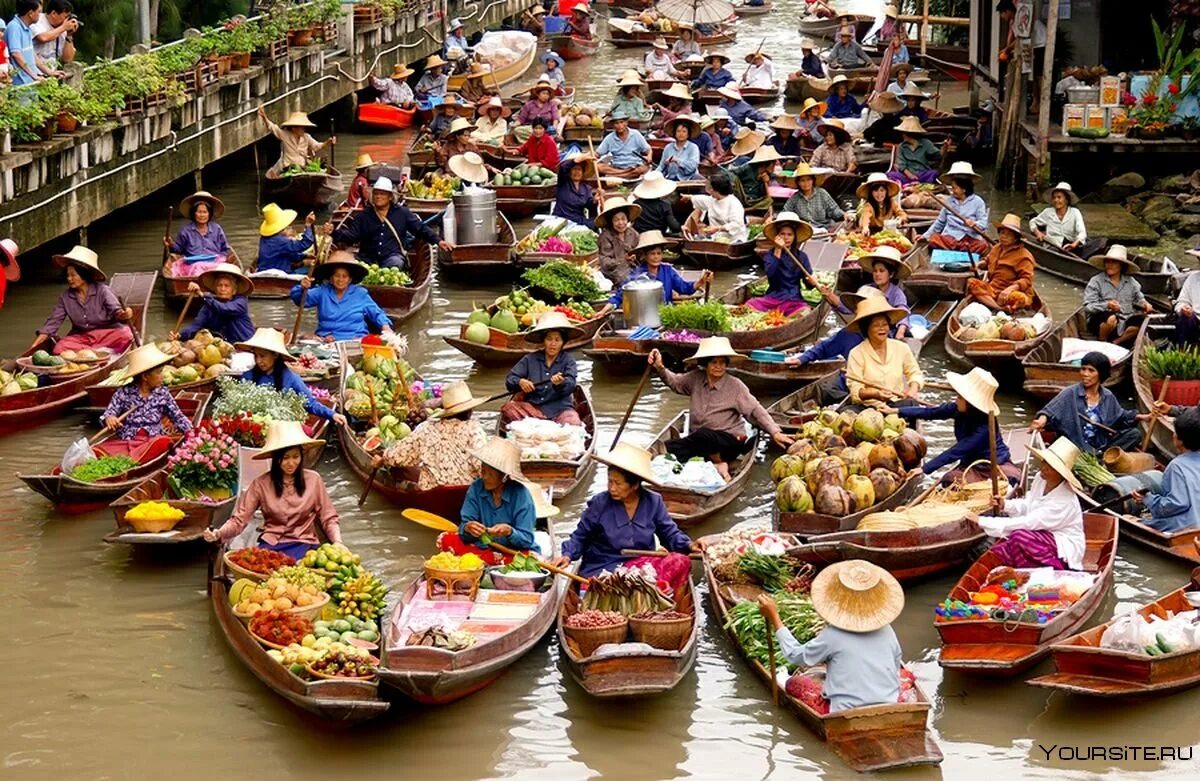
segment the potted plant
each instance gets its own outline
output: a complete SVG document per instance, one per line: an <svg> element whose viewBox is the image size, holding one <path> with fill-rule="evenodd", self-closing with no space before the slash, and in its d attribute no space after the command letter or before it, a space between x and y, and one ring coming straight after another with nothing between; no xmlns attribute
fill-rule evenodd
<svg viewBox="0 0 1200 781"><path fill-rule="evenodd" d="M317 23L319 10L317 6L310 4L290 7L287 11L288 42L292 46L306 46L312 43L313 26Z"/></svg>
<svg viewBox="0 0 1200 781"><path fill-rule="evenodd" d="M237 491L238 443L210 419L190 431L167 462L168 482L176 497L217 503L231 497Z"/></svg>
<svg viewBox="0 0 1200 781"><path fill-rule="evenodd" d="M1171 381L1164 399L1170 405L1193 406L1200 402L1200 348L1192 347L1177 348L1173 347L1160 348L1152 346L1147 348L1144 359L1146 371L1150 375L1152 394L1158 399L1165 378L1170 377Z"/></svg>
<svg viewBox="0 0 1200 781"><path fill-rule="evenodd" d="M231 57L231 68L236 71L250 66L251 53L266 42L260 25L254 22L239 20L228 23L224 35L224 41L226 49Z"/></svg>
<svg viewBox="0 0 1200 781"><path fill-rule="evenodd" d="M44 104L47 111L53 113L58 132L67 133L73 133L77 128L82 112L84 98L81 92L73 87L54 79L47 79L37 84L36 89L38 99Z"/></svg>
<svg viewBox="0 0 1200 781"><path fill-rule="evenodd" d="M9 132L12 140L22 143L32 143L51 138L55 129L56 111L52 111L50 105L41 99L36 91L17 91L7 88L0 99L0 125Z"/></svg>

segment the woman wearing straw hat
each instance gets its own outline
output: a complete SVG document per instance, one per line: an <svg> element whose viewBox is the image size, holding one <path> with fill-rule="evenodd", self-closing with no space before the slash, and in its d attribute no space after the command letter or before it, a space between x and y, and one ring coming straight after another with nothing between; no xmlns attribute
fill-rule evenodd
<svg viewBox="0 0 1200 781"><path fill-rule="evenodd" d="M901 695L902 650L891 624L902 612L905 600L901 585L888 571L866 561L855 559L835 563L822 570L813 581L811 593L813 607L827 625L813 638L802 645L782 623L774 597L763 593L758 600L761 612L778 642L781 655L794 665L807 668L822 664L826 667L822 690L830 714L860 707L898 703Z"/></svg>
<svg viewBox="0 0 1200 781"><path fill-rule="evenodd" d="M739 82L739 86L757 89L773 89L776 85L776 78L773 59L759 49L752 53L747 55L745 59L748 65Z"/></svg>
<svg viewBox="0 0 1200 781"><path fill-rule="evenodd" d="M615 287L620 287L627 279L636 259L636 250L639 239L639 234L632 224L641 214L642 208L631 200L615 195L607 199L601 212L594 221L599 231L599 267L602 274L613 283Z"/></svg>
<svg viewBox="0 0 1200 781"><path fill-rule="evenodd" d="M388 446L375 462L375 466L416 469L418 473L416 480L418 490L427 491L446 486L468 486L479 477L479 460L471 454L486 445L488 437L482 426L473 416L473 410L487 402L486 398L475 397L466 382L454 382L443 387L441 410L416 427L409 436Z"/></svg>
<svg viewBox="0 0 1200 781"><path fill-rule="evenodd" d="M673 78L674 72L673 62L669 54L669 48L665 39L660 36L652 42L652 49L644 56L643 67L646 79L651 80L665 80Z"/></svg>
<svg viewBox="0 0 1200 781"><path fill-rule="evenodd" d="M545 69L544 73L539 77L538 81L547 81L553 88L555 95L560 96L565 95L566 81L563 59L556 53L552 51L548 51L539 55L539 60Z"/></svg>
<svg viewBox="0 0 1200 781"><path fill-rule="evenodd" d="M714 52L710 52L703 55L707 66L690 85L693 92L706 89L716 90L734 81L732 73L725 67L731 61L727 56Z"/></svg>
<svg viewBox="0 0 1200 781"><path fill-rule="evenodd" d="M684 23L678 23L679 37L672 46L671 55L677 62L681 62L692 56L699 57L703 55L700 44L696 37L694 28L690 24ZM684 75L677 71L676 76Z"/></svg>
<svg viewBox="0 0 1200 781"><path fill-rule="evenodd" d="M1086 452L1100 453L1109 447L1133 449L1139 446L1141 435L1137 422L1149 420L1150 414L1140 414L1124 409L1114 393L1104 385L1111 375L1111 362L1104 353L1093 351L1085 354L1080 361L1080 382L1063 389L1040 410L1030 424L1030 430L1036 432L1049 430L1071 441L1080 449ZM1162 408L1159 414L1167 414L1169 410Z"/></svg>
<svg viewBox="0 0 1200 781"><path fill-rule="evenodd" d="M1088 321L1088 330L1102 340L1120 345L1132 345L1143 321L1154 309L1143 295L1139 282L1134 276L1140 269L1136 262L1130 259L1125 245L1113 244L1104 255L1093 256L1089 262L1102 270L1090 279L1085 288L1083 302Z"/></svg>
<svg viewBox="0 0 1200 781"><path fill-rule="evenodd" d="M590 18L590 5L585 1L574 6L564 28L565 34L584 39L590 40L593 36Z"/></svg>
<svg viewBox="0 0 1200 781"><path fill-rule="evenodd" d="M258 328L249 339L236 343L237 349L251 353L254 357L254 366L242 375L241 379L258 385L271 387L278 392L291 391L303 398L306 411L313 415L342 425L347 421L344 416L316 399L308 385L288 366L294 359L288 351L282 331L272 328Z"/></svg>
<svg viewBox="0 0 1200 781"><path fill-rule="evenodd" d="M1046 192L1044 199L1049 205L1030 220L1029 227L1035 238L1079 257L1091 257L1102 252L1107 242L1102 238L1089 239L1083 215L1075 205L1079 200L1068 182L1062 181Z"/></svg>
<svg viewBox="0 0 1200 781"><path fill-rule="evenodd" d="M511 110L507 108L499 97L492 97L479 108L480 117L476 120L475 128L471 133L471 137L475 142L495 146L500 146L508 132L508 124L506 120L511 114Z"/></svg>
<svg viewBox="0 0 1200 781"><path fill-rule="evenodd" d="M358 245L357 257L362 261L385 267L405 268L407 264L407 249L401 238L408 234L448 252L454 246L440 237L405 205L397 202L393 182L386 177L379 177L372 188L371 207L356 213L347 225L333 231L333 242L340 247Z"/></svg>
<svg viewBox="0 0 1200 781"><path fill-rule="evenodd" d="M695 296L696 291L712 280L714 274L709 270L705 270L694 284L685 280L671 264L663 262L663 248L670 243L661 232L654 230L641 232L636 250L641 259L641 263L630 270L627 281L645 278L658 281L662 284L663 304L669 304ZM601 315L623 305L623 289L617 286L607 304L599 311Z"/></svg>
<svg viewBox="0 0 1200 781"><path fill-rule="evenodd" d="M117 353L124 352L133 341L133 332L128 324L133 316L133 309L123 306L113 291L105 284L106 276L100 269L98 255L87 247L75 246L67 254L54 256L53 261L57 266L66 268L67 289L61 293L50 316L38 330L29 350L35 350L48 340L53 341L53 354L59 354L66 350L94 349L98 347L106 347ZM72 328L66 337L58 338L57 333L63 322L69 320Z"/></svg>
<svg viewBox="0 0 1200 781"><path fill-rule="evenodd" d="M812 228L793 213L784 211L777 214L764 225L763 233L774 246L763 255L763 266L769 285L765 294L747 300L746 305L758 311L766 312L777 310L789 316L807 309L808 304L801 295L801 284L806 275L812 276L811 262L800 246L812 236Z"/></svg>
<svg viewBox="0 0 1200 781"><path fill-rule="evenodd" d="M216 255L216 262L224 262L226 258L232 256L232 260L236 261L237 256L230 246L225 233L216 221L223 215L224 205L222 201L206 191L198 191L182 200L179 207L181 212L187 216L189 221L178 233L174 240L164 237L163 242L173 255L188 257L206 255ZM189 266L190 275L198 273L201 269Z"/></svg>
<svg viewBox="0 0 1200 781"><path fill-rule="evenodd" d="M368 172L375 163L369 154L363 153L358 155L355 164L355 176L350 186L344 205L351 210L357 210L362 208L370 198L370 182L368 178Z"/></svg>
<svg viewBox="0 0 1200 781"><path fill-rule="evenodd" d="M642 81L635 71L629 71L617 84L617 93L611 105L608 113L614 120L623 115L628 120L648 121L653 114L647 107L641 95Z"/></svg>
<svg viewBox="0 0 1200 781"><path fill-rule="evenodd" d="M905 102L905 106L899 113L899 117L914 117L921 122L927 121L929 117L928 111L922 105L924 101L928 100L931 96L925 93L914 83L908 82L904 88L896 95Z"/></svg>
<svg viewBox="0 0 1200 781"><path fill-rule="evenodd" d="M480 477L471 483L464 500L458 533L441 533L436 541L439 549L461 554L471 551L490 563L502 563L507 559L497 552L488 550L481 540L486 536L494 542L517 551L543 552L535 533L537 512L533 495L520 467L520 449L513 441L494 436L481 448L469 453L480 462Z"/></svg>
<svg viewBox="0 0 1200 781"><path fill-rule="evenodd" d="M993 310L1002 310L1012 313L1032 307L1035 299L1034 282L1034 272L1036 265L1032 255L1021 241L1021 221L1015 214L1007 214L1001 222L996 224L999 240L986 257L986 279L969 279L967 287L968 295Z"/></svg>
<svg viewBox="0 0 1200 781"><path fill-rule="evenodd" d="M861 119L863 106L858 103L854 97L849 94L849 82L844 75L838 74L829 84L827 97L825 102L826 108L825 114L826 118L851 119Z"/></svg>
<svg viewBox="0 0 1200 781"><path fill-rule="evenodd" d="M315 213L311 212L305 217L303 233L298 237L293 237L289 228L299 214L292 209L281 209L275 202L264 205L262 212L263 219L260 223L258 253L255 265L255 272L278 271L287 274L294 274L297 268L304 264L306 256L315 243L314 225L316 220Z"/></svg>
<svg viewBox="0 0 1200 781"><path fill-rule="evenodd" d="M727 237L733 243L747 241L748 233L744 206L735 194L734 180L729 174L722 171L709 178L705 194L691 196L690 201L693 208L683 227L684 238L699 237Z"/></svg>
<svg viewBox="0 0 1200 781"><path fill-rule="evenodd" d="M567 157L559 165L555 204L552 214L591 229L595 227L593 220L596 214L599 193L593 190L588 181L595 181L596 171L594 159L590 154L582 153Z"/></svg>
<svg viewBox="0 0 1200 781"><path fill-rule="evenodd" d="M796 122L797 126L797 135L802 145L807 149L812 149L823 142L824 138L817 129L823 124L823 117L826 107L825 103L819 102L810 97L803 103Z"/></svg>
<svg viewBox="0 0 1200 781"><path fill-rule="evenodd" d="M795 132L800 128L793 117L787 114L782 114L771 122L770 127L775 131L769 143L782 158L799 157L802 149L800 141Z"/></svg>
<svg viewBox="0 0 1200 781"><path fill-rule="evenodd" d="M660 103L651 103L649 107L656 111L657 115L656 119L660 123L659 127L664 127L677 117L690 115L692 111L692 95L686 85L677 82L661 93L667 104L665 106Z"/></svg>
<svg viewBox="0 0 1200 781"><path fill-rule="evenodd" d="M138 347L129 353L125 370L129 382L116 390L101 416L106 429L114 432L119 440L132 440L143 435L150 438L162 437L165 432L164 418L168 420L181 434L192 430L191 420L182 411L169 390L163 385L162 368L174 359L152 343Z"/></svg>
<svg viewBox="0 0 1200 781"><path fill-rule="evenodd" d="M896 129L901 134L902 140L897 147L895 168L887 174L888 178L902 185L921 183L934 183L938 177L937 165L943 158L942 152L926 136L927 132L915 116L906 116L900 122Z"/></svg>
<svg viewBox="0 0 1200 781"><path fill-rule="evenodd" d="M403 63L396 63L388 78L370 77L371 86L380 93L378 102L389 105L406 108L412 107L415 103L415 95L406 80L416 72Z"/></svg>
<svg viewBox="0 0 1200 781"><path fill-rule="evenodd" d="M201 306L192 322L177 334L171 333L170 338L175 339L190 340L202 329L231 342L237 342L249 338L255 330L249 314L248 294L253 291L253 283L237 266L226 263L209 269L200 275L198 284L192 281L188 286L188 293L201 295Z"/></svg>
<svg viewBox="0 0 1200 781"><path fill-rule="evenodd" d="M1040 468L1022 498L993 498L993 515L972 517L988 535L1003 539L988 551L998 558L1000 565L1021 568L1050 567L1057 570L1082 570L1086 544L1083 515L1076 492L1083 492L1082 486L1072 471L1080 450L1068 439L1060 438L1047 448L1031 447L1028 454Z"/></svg>
<svg viewBox="0 0 1200 781"><path fill-rule="evenodd" d="M845 360L851 351L865 340L860 331L842 328L829 335L824 337L798 355L792 354L785 359L786 363L793 365L806 365L817 361ZM822 405L838 404L846 399L849 393L844 372L835 372L832 377L818 383ZM877 297L881 295L880 291L872 285L863 285L854 293L838 293L837 297L841 304L855 310L859 303L867 297Z"/></svg>
<svg viewBox="0 0 1200 781"><path fill-rule="evenodd" d="M769 146L760 146L746 164L733 167L731 172L735 186L735 192L747 210L760 210L769 211L772 205L772 200L769 190L772 171L781 158L774 148Z"/></svg>
<svg viewBox="0 0 1200 781"><path fill-rule="evenodd" d="M690 397L690 435L668 441L665 448L681 463L700 456L712 462L726 482L731 479L728 464L744 453L750 442L745 430L747 420L770 436L775 443L787 449L795 440L784 433L742 381L727 374L728 367L734 360L742 360L742 356L733 350L727 337L715 336L702 339L695 354L684 361L693 368L682 374L676 374L665 367L660 351L654 348L647 358L665 384L675 393Z"/></svg>
<svg viewBox="0 0 1200 781"><path fill-rule="evenodd" d="M858 186L856 193L860 200L858 211L858 230L864 235L873 235L885 229L890 221L903 226L908 222L908 217L900 205L899 199L900 185L881 172L872 172L864 183Z"/></svg>
<svg viewBox="0 0 1200 781"><path fill-rule="evenodd" d="M634 226L639 233L650 231L658 231L668 236L680 236L682 227L674 213L673 195L677 188L677 184L669 180L659 171L650 171L643 177L641 182L634 188L632 194L641 210L640 216L634 218Z"/></svg>
<svg viewBox="0 0 1200 781"><path fill-rule="evenodd" d="M304 467L304 459L311 456L325 441L310 439L299 422L273 421L268 426L266 441L260 453L252 457L256 460L270 460L269 470L253 480L241 494L231 517L217 530L204 530L204 539L211 543L227 543L240 535L254 516L261 511L263 521L259 529L257 547L278 551L298 559L319 545L317 525L332 544L341 545L339 519L320 473Z"/></svg>
<svg viewBox="0 0 1200 781"><path fill-rule="evenodd" d="M469 152L478 153L478 147L469 135L473 128L471 121L464 117L456 117L451 123L444 138L434 143L435 160L438 166L445 170L451 157Z"/></svg>
<svg viewBox="0 0 1200 781"><path fill-rule="evenodd" d="M422 75L418 81L414 91L415 97L419 100L427 101L431 98L442 98L447 96L448 86L448 76L445 72L447 62L436 53L427 58Z"/></svg>
<svg viewBox="0 0 1200 781"><path fill-rule="evenodd" d="M827 191L820 185L827 175L816 173L807 162L801 162L795 167L794 174L797 184L797 190L785 203L783 210L797 214L802 220L815 227L831 229L834 224L844 219L846 214Z"/></svg>
<svg viewBox="0 0 1200 781"><path fill-rule="evenodd" d="M291 291L291 300L299 306L302 290L308 289L304 307L317 309L318 319L316 335L329 342L339 340L358 339L372 331L391 332L392 321L374 301L366 289L359 285L369 270L348 252L335 249L328 259L318 266L312 278L305 276Z"/></svg>
<svg viewBox="0 0 1200 781"><path fill-rule="evenodd" d="M557 103L553 100L554 90L551 82L543 79L538 81L532 89L530 99L524 103L517 117L517 125L529 125L537 118L541 118L545 124L547 132L552 135L556 134L559 120L559 112Z"/></svg>
<svg viewBox="0 0 1200 781"><path fill-rule="evenodd" d="M264 109L260 105L257 116L266 124L270 133L282 142L280 159L268 170L268 175L277 177L283 170L291 168L302 168L312 159L318 157L328 146L336 145L336 137L332 136L324 143L318 142L308 133L308 129L317 127L308 118L304 112L297 111L290 114L284 122L277 124L269 119Z"/></svg>
<svg viewBox="0 0 1200 781"><path fill-rule="evenodd" d="M989 215L987 204L973 189L981 177L969 162L961 161L952 164L950 170L941 177L941 181L950 187L951 195L933 223L922 235L932 248L956 250L982 255L990 251L992 244L980 235L986 228Z"/></svg>
<svg viewBox="0 0 1200 781"><path fill-rule="evenodd" d="M440 106L434 109L435 114L428 126L427 132L433 139L438 140L446 135L451 125L458 116L459 105L463 105L455 94L448 94L444 99Z"/></svg>
<svg viewBox="0 0 1200 781"><path fill-rule="evenodd" d="M721 97L718 105L728 113L732 122L736 125L745 126L752 122L760 123L768 121L766 116L745 101L739 89L730 83L716 90Z"/></svg>
<svg viewBox="0 0 1200 781"><path fill-rule="evenodd" d="M865 341L851 350L846 363L847 384L851 401L855 404L877 408L907 406L917 403L924 378L909 346L904 342L891 337L891 328L908 315L906 310L894 307L881 296L871 296L858 303L854 318L845 328L864 334Z"/></svg>
<svg viewBox="0 0 1200 781"><path fill-rule="evenodd" d="M801 64L799 70L789 74L789 80L795 80L802 77L819 78L825 78L826 70L824 62L816 52L817 44L809 38L801 38L800 47L802 55Z"/></svg>
<svg viewBox="0 0 1200 781"><path fill-rule="evenodd" d="M604 453L597 452L596 459L608 467L606 490L589 499L571 536L562 546L562 555L554 562L563 568L575 560L581 560L580 576L591 577L630 562L631 556L621 554L622 550L652 550L660 544L667 550L681 555L689 573L688 553L702 550L702 545L691 540L671 518L662 496L648 487L656 484L649 450L624 442Z"/></svg>
<svg viewBox="0 0 1200 781"><path fill-rule="evenodd" d="M657 169L668 179L677 182L697 179L700 160L700 149L693 141L699 134L699 120L696 116L680 115L666 124L665 131L674 140L664 149Z"/></svg>
<svg viewBox="0 0 1200 781"><path fill-rule="evenodd" d="M898 64L894 63L891 71L892 81L888 86L887 91L899 97L906 88L908 84L908 79L915 67L909 62L903 62Z"/></svg>
<svg viewBox="0 0 1200 781"><path fill-rule="evenodd" d="M910 268L896 248L886 245L882 245L859 258L858 262L863 271L870 275L872 285L892 307L909 312L908 297L899 284L911 274ZM893 335L896 339L904 339L908 331L908 322L907 317L895 324ZM853 310L839 300L838 295L831 292L830 296L835 309L844 314L852 314Z"/></svg>
<svg viewBox="0 0 1200 781"><path fill-rule="evenodd" d="M577 381L577 368L574 358L564 349L566 344L582 339L583 331L570 323L566 315L560 312L548 312L540 317L534 326L524 336L525 341L533 345L540 345L520 359L509 372L505 381L505 388L515 396L501 408L501 417L507 423L527 418L550 420L563 425L583 425L572 403Z"/></svg>
<svg viewBox="0 0 1200 781"><path fill-rule="evenodd" d="M827 119L816 129L825 142L816 148L809 162L815 168L825 168L838 173L857 173L857 164L850 134L846 129L843 122L837 119Z"/></svg>

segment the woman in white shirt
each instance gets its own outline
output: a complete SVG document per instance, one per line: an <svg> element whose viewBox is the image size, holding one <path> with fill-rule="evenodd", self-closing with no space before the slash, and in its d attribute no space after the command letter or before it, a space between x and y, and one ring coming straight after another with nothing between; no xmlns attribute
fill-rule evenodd
<svg viewBox="0 0 1200 781"><path fill-rule="evenodd" d="M671 53L676 60L681 62L691 56L700 56L702 52L699 42L696 40L695 33L692 27L680 25L680 36L673 45Z"/></svg>
<svg viewBox="0 0 1200 781"><path fill-rule="evenodd" d="M775 75L773 62L771 58L759 51L746 56L746 61L749 65L740 82L742 86L752 88L769 89L775 86Z"/></svg>
<svg viewBox="0 0 1200 781"><path fill-rule="evenodd" d="M645 79L650 80L669 80L674 78L674 65L668 52L669 48L664 38L660 37L653 41L651 51L644 56L644 63Z"/></svg>
<svg viewBox="0 0 1200 781"><path fill-rule="evenodd" d="M1192 270L1186 274L1182 287L1174 305L1176 316L1176 330L1173 341L1180 345L1195 344L1200 338L1200 270ZM1200 260L1200 246L1192 249L1186 253Z"/></svg>
<svg viewBox="0 0 1200 781"><path fill-rule="evenodd" d="M1089 241L1083 217L1079 209L1073 205L1079 201L1068 182L1060 182L1047 193L1046 200L1050 205L1029 221L1030 229L1036 239L1083 258L1088 258L1103 251L1105 242L1102 238Z"/></svg>
<svg viewBox="0 0 1200 781"><path fill-rule="evenodd" d="M733 194L733 184L728 174L719 172L710 179L706 188L707 195L695 195L690 198L694 210L683 227L684 237L712 237L723 233L734 243L747 241L748 235L743 204Z"/></svg>
<svg viewBox="0 0 1200 781"><path fill-rule="evenodd" d="M493 96L479 108L480 115L475 124L475 128L470 135L475 142L499 147L508 131L508 125L506 119L511 114L511 110L506 107L498 96Z"/></svg>

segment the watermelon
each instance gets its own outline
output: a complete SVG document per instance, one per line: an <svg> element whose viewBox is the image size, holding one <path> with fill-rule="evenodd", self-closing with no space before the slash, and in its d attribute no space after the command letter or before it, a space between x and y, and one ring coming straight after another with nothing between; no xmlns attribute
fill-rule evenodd
<svg viewBox="0 0 1200 781"><path fill-rule="evenodd" d="M382 444L382 439L380 435L375 434L365 438L361 446L370 453L378 449Z"/></svg>

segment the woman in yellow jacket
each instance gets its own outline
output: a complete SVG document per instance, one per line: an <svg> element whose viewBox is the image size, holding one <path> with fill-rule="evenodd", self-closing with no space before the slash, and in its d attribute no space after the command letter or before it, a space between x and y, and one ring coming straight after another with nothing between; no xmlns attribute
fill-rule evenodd
<svg viewBox="0 0 1200 781"><path fill-rule="evenodd" d="M883 297L869 296L858 304L854 319L845 327L863 334L864 341L852 349L847 357L846 376L851 402L858 405L878 407L891 406L907 406L918 403L919 395L924 379L916 360L907 344L889 336L891 327L908 314L904 310L892 307Z"/></svg>

